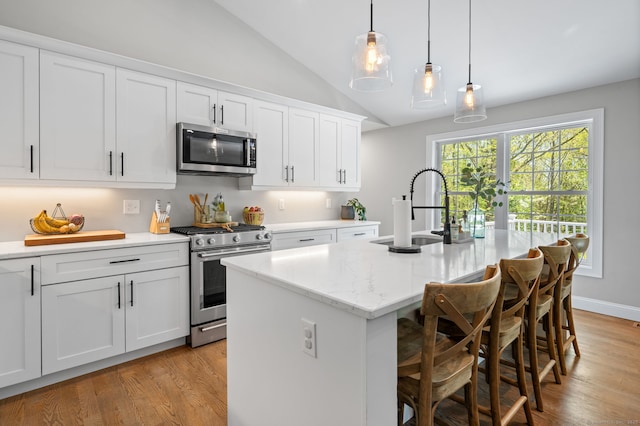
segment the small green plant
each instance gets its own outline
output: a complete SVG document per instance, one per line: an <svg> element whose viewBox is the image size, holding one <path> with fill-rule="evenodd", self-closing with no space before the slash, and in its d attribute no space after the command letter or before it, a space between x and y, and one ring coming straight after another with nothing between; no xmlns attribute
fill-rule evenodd
<svg viewBox="0 0 640 426"><path fill-rule="evenodd" d="M346 205L348 206L352 206L353 207L356 214L358 215L359 219L363 221L366 220L366 207L360 203L360 202L357 198L353 198L349 200L348 200Z"/></svg>
<svg viewBox="0 0 640 426"><path fill-rule="evenodd" d="M478 210L478 200L484 200L487 205L482 207L488 208L491 207L502 207L503 201L496 201L496 197L508 193L505 189L505 183L498 179L493 175L486 171L483 166L474 167L472 163L467 163L466 167L463 168L461 173L460 182L463 186L467 186L472 187L468 193L474 202L474 207Z"/></svg>

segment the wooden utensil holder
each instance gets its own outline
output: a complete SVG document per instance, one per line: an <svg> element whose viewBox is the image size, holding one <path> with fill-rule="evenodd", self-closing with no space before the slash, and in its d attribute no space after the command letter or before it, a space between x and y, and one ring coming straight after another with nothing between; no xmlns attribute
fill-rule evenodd
<svg viewBox="0 0 640 426"><path fill-rule="evenodd" d="M149 232L156 234L168 234L170 231L170 219L168 216L164 222L159 222L155 210L152 214L149 230Z"/></svg>

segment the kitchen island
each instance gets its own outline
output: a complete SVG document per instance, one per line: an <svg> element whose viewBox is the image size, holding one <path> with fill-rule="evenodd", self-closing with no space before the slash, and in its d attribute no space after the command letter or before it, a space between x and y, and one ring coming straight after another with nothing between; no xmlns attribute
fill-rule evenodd
<svg viewBox="0 0 640 426"><path fill-rule="evenodd" d="M513 258L525 255L530 247L555 242L551 233L535 240L527 233L490 231L486 238L460 244L445 245L440 242L421 247L421 254L390 253L388 246L361 240L228 258L221 262L227 266L228 366L228 426L251 425L391 425L396 423L396 322L398 317L419 306L425 283L474 281L487 264L497 263L501 258Z"/></svg>

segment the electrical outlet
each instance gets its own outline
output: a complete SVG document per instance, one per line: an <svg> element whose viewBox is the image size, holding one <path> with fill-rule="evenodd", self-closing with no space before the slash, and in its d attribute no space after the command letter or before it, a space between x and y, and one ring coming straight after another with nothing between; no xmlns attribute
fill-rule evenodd
<svg viewBox="0 0 640 426"><path fill-rule="evenodd" d="M301 321L302 337L303 339L302 344L302 348L303 352L314 358L317 358L317 352L316 345L317 347L316 330L316 323L306 319L302 318Z"/></svg>
<svg viewBox="0 0 640 426"><path fill-rule="evenodd" d="M123 214L140 214L140 200L124 200L123 203Z"/></svg>
<svg viewBox="0 0 640 426"><path fill-rule="evenodd" d="M325 205L327 209L331 209L332 207L332 200L331 198L327 198L325 204Z"/></svg>
<svg viewBox="0 0 640 426"><path fill-rule="evenodd" d="M285 200L283 199L279 199L279 205L278 203L279 209L280 210L284 210L285 208Z"/></svg>

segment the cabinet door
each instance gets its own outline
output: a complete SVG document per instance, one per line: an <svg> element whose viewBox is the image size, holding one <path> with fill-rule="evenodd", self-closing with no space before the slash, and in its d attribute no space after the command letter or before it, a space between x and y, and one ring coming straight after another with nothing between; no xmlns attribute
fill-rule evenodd
<svg viewBox="0 0 640 426"><path fill-rule="evenodd" d="M117 179L122 182L139 182L176 184L176 81L119 68L116 73L117 81L117 93L116 97L117 107Z"/></svg>
<svg viewBox="0 0 640 426"><path fill-rule="evenodd" d="M126 275L126 350L131 351L173 339L183 337L189 334L189 273L188 266L173 268L130 274Z"/></svg>
<svg viewBox="0 0 640 426"><path fill-rule="evenodd" d="M254 176L241 179L252 179L253 185L276 186L286 185L285 178L285 167L288 163L289 119L287 106L260 101L256 101L254 105L254 129L257 136L257 172Z"/></svg>
<svg viewBox="0 0 640 426"><path fill-rule="evenodd" d="M319 114L314 112L290 108L289 113L289 185L303 187L314 187L318 185L319 138Z"/></svg>
<svg viewBox="0 0 640 426"><path fill-rule="evenodd" d="M341 136L341 119L326 115L321 115L320 118L319 171L319 181L321 187L330 188L335 188L341 186L342 180L342 171L340 163L340 151L339 151Z"/></svg>
<svg viewBox="0 0 640 426"><path fill-rule="evenodd" d="M39 258L27 258L23 259L7 260L0 261L0 325L0 388L36 378L41 376L40 311L40 273Z"/></svg>
<svg viewBox="0 0 640 426"><path fill-rule="evenodd" d="M125 319L124 290L125 285L124 276L115 276L44 286L42 288L42 365L43 375L121 354L125 351L124 323Z"/></svg>
<svg viewBox="0 0 640 426"><path fill-rule="evenodd" d="M177 84L177 121L182 122L207 126L214 126L216 117L216 112L218 92L213 89L178 81Z"/></svg>
<svg viewBox="0 0 640 426"><path fill-rule="evenodd" d="M40 59L40 91L41 149L40 153L41 169L40 176L42 179L115 181L115 67L103 64L41 50Z"/></svg>
<svg viewBox="0 0 640 426"><path fill-rule="evenodd" d="M343 186L349 189L359 189L361 185L360 151L361 129L361 123L351 120L343 120L341 128L341 143L340 147L341 169L343 174L342 181Z"/></svg>
<svg viewBox="0 0 640 426"><path fill-rule="evenodd" d="M224 92L218 92L218 101L219 107L217 113L218 115L216 124L227 129L240 131L253 132L253 99L248 97L236 94Z"/></svg>
<svg viewBox="0 0 640 426"><path fill-rule="evenodd" d="M0 178L15 179L36 179L40 176L38 172L39 144L39 118L38 114L39 102L38 75L38 49L0 40L0 107L0 127L2 131L2 148L3 152L0 158Z"/></svg>

